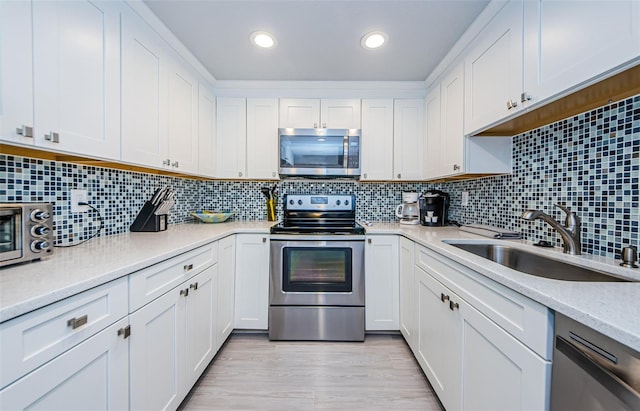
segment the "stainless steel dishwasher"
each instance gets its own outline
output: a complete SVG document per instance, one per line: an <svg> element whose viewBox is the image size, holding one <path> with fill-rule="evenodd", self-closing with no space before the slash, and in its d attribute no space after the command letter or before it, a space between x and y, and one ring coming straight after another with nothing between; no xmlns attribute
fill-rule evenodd
<svg viewBox="0 0 640 411"><path fill-rule="evenodd" d="M551 411L590 410L640 410L640 353L603 335L578 322L556 313L555 318L555 342L552 372Z"/></svg>

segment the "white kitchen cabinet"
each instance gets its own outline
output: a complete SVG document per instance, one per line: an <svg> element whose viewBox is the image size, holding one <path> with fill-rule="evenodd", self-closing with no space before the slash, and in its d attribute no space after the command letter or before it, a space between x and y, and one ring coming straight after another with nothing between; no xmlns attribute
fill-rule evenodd
<svg viewBox="0 0 640 411"><path fill-rule="evenodd" d="M119 160L120 152L120 3L105 1L37 1L35 2L8 2L2 5L3 32L2 47L2 87L2 139L52 150ZM21 131L21 135L16 131L24 125L34 129ZM24 138L29 131L33 138Z"/></svg>
<svg viewBox="0 0 640 411"><path fill-rule="evenodd" d="M216 118L217 170L216 176L220 178L246 178L246 138L247 134L246 111L246 98L237 98L219 97L217 100L216 109L217 113Z"/></svg>
<svg viewBox="0 0 640 411"><path fill-rule="evenodd" d="M217 309L216 338L218 348L225 342L233 330L234 325L235 273L236 250L235 247L235 235L231 235L218 241L219 250Z"/></svg>
<svg viewBox="0 0 640 411"><path fill-rule="evenodd" d="M33 100L33 85L32 26L31 21L32 3L28 1L0 1L0 74L0 136L1 140L30 145L34 144L33 129L34 125Z"/></svg>
<svg viewBox="0 0 640 411"><path fill-rule="evenodd" d="M169 62L169 80L168 101L169 105L168 116L168 152L170 160L170 170L193 174L198 173L198 77L175 55Z"/></svg>
<svg viewBox="0 0 640 411"><path fill-rule="evenodd" d="M424 124L424 99L396 99L394 102L394 129L393 133L394 139L394 161L393 159L394 168L393 177L397 180L422 180L423 168Z"/></svg>
<svg viewBox="0 0 640 411"><path fill-rule="evenodd" d="M470 50L464 58L465 86L464 131L468 134L500 120L520 110L523 105L520 98L522 91L523 55L522 0L512 0L503 8L497 14L473 42Z"/></svg>
<svg viewBox="0 0 640 411"><path fill-rule="evenodd" d="M416 246L415 269L418 312L418 361L446 409L476 410L481 409L548 409L551 362L551 330L548 309L498 284L489 285L490 281L466 269L455 269L456 263L421 246Z"/></svg>
<svg viewBox="0 0 640 411"><path fill-rule="evenodd" d="M524 86L522 91L528 94L531 99L530 104L541 102L595 77L605 75L621 65L633 60L638 61L640 56L640 3L635 0L623 0L619 1L597 0L585 2L578 0L557 1L536 0L524 2Z"/></svg>
<svg viewBox="0 0 640 411"><path fill-rule="evenodd" d="M129 11L122 16L122 161L158 168L166 168L170 166L170 160L168 156L168 99L169 57L162 39L133 12Z"/></svg>
<svg viewBox="0 0 640 411"><path fill-rule="evenodd" d="M417 327L416 320L417 316L416 299L416 287L414 270L414 242L403 237L399 237L399 324L401 332L415 356L417 337Z"/></svg>
<svg viewBox="0 0 640 411"><path fill-rule="evenodd" d="M215 301L214 297L217 266L213 265L133 313L129 317L132 331L130 343L131 409L176 409L213 357L217 349L215 341Z"/></svg>
<svg viewBox="0 0 640 411"><path fill-rule="evenodd" d="M362 99L362 106L361 180L391 180L393 176L393 115L394 107L392 99Z"/></svg>
<svg viewBox="0 0 640 411"><path fill-rule="evenodd" d="M441 84L441 120L440 155L441 153L440 175L459 174L465 171L464 156L464 74L464 68L461 63L445 76Z"/></svg>
<svg viewBox="0 0 640 411"><path fill-rule="evenodd" d="M425 133L423 163L423 176L428 179L440 176L443 168L444 161L442 153L442 149L443 145L442 141L441 124L441 84L439 83L432 87L425 98Z"/></svg>
<svg viewBox="0 0 640 411"><path fill-rule="evenodd" d="M215 120L216 112L216 99L209 87L202 83L199 84L198 105L198 151L199 155L198 162L198 174L210 177L216 177L216 124Z"/></svg>
<svg viewBox="0 0 640 411"><path fill-rule="evenodd" d="M278 123L279 119L278 114L279 106L277 98L248 98L246 104L246 125L247 123L246 137L247 157L246 161L247 167L247 177L251 179L278 179L279 158L278 129Z"/></svg>
<svg viewBox="0 0 640 411"><path fill-rule="evenodd" d="M129 347L121 331L127 327L128 319L124 318L28 374L0 391L0 409L6 410L27 409L58 410L129 410Z"/></svg>
<svg viewBox="0 0 640 411"><path fill-rule="evenodd" d="M280 100L280 128L350 128L357 129L361 128L360 123L360 99L292 99L284 98Z"/></svg>
<svg viewBox="0 0 640 411"><path fill-rule="evenodd" d="M269 239L267 234L236 234L235 294L234 328L239 329L268 330L269 290Z"/></svg>
<svg viewBox="0 0 640 411"><path fill-rule="evenodd" d="M365 327L366 331L383 330L399 330L399 283L398 236L392 235L368 235L365 250Z"/></svg>

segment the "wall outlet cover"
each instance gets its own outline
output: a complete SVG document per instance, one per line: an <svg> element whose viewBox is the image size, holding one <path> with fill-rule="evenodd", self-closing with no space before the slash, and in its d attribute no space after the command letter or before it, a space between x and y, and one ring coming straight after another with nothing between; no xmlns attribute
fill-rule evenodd
<svg viewBox="0 0 640 411"><path fill-rule="evenodd" d="M85 205L77 205L81 202L88 203L88 194L87 190L70 189L70 194L71 212L76 213L89 212L89 207Z"/></svg>
<svg viewBox="0 0 640 411"><path fill-rule="evenodd" d="M462 192L461 206L468 206L468 204L469 192L465 191Z"/></svg>

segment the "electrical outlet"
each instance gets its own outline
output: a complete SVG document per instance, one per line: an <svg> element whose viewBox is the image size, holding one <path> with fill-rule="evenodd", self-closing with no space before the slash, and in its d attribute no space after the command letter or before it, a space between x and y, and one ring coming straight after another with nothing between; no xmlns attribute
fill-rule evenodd
<svg viewBox="0 0 640 411"><path fill-rule="evenodd" d="M88 203L88 194L87 190L83 190L71 189L70 194L71 212L74 213L89 212L89 207L85 205L77 205L81 202Z"/></svg>
<svg viewBox="0 0 640 411"><path fill-rule="evenodd" d="M462 193L462 197L461 204L463 206L468 206L468 202L469 194L467 191L463 191Z"/></svg>

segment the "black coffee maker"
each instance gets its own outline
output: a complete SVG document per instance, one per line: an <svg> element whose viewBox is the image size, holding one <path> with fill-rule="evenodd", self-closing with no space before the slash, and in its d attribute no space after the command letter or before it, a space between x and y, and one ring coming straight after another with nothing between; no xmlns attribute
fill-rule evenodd
<svg viewBox="0 0 640 411"><path fill-rule="evenodd" d="M438 190L429 190L423 194L419 199L420 215L420 224L426 226L445 226L448 222L448 212L450 204L450 199L449 194Z"/></svg>

